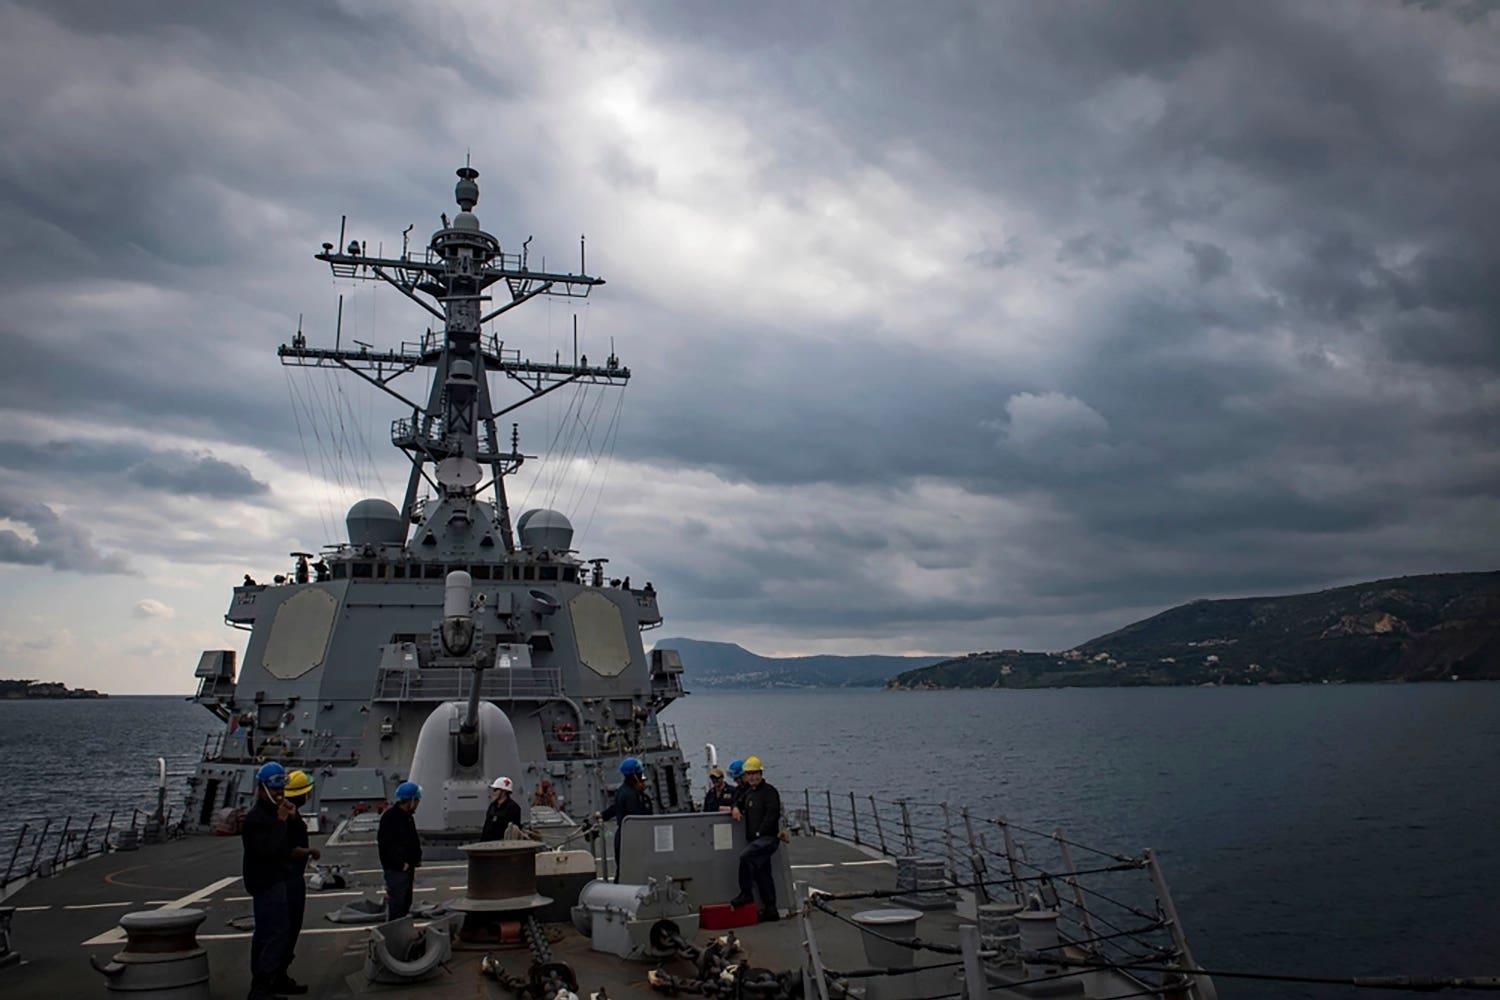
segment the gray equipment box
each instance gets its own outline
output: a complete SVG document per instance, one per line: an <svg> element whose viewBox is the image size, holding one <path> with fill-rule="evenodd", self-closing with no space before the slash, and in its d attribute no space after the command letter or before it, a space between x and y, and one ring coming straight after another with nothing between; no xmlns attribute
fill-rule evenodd
<svg viewBox="0 0 1500 1000"><path fill-rule="evenodd" d="M692 907L727 902L739 894L738 857L746 843L742 824L734 823L726 813L683 813L626 817L622 824L620 872L621 884L648 884L651 879L680 884ZM792 898L789 844L783 844L770 858L779 909L785 911Z"/></svg>

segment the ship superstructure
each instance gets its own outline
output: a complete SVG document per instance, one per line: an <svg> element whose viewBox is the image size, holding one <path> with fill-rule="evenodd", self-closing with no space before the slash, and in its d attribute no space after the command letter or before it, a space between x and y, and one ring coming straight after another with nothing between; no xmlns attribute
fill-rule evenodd
<svg viewBox="0 0 1500 1000"><path fill-rule="evenodd" d="M220 811L251 802L254 767L268 758L317 773L316 811L327 823L376 806L410 775L422 728L443 705L484 704L499 708L513 730L520 772L512 777L528 792L549 779L567 810L588 815L618 781L617 765L626 754L642 758L658 802L668 810L689 804L687 769L672 732L658 722L658 712L682 694L681 665L674 651L645 652L641 633L662 623L654 588L606 578L603 558L585 559L573 546L573 529L564 513L531 509L513 519L505 481L525 462L516 423L502 433L498 422L525 404L571 384L624 385L631 373L612 352L601 366L582 357L534 362L483 326L540 296L585 297L604 281L585 272L581 245L578 273L533 270L527 248L508 253L475 217L478 172L466 164L454 191L459 211L434 232L426 247L393 257L368 256L362 242L325 243L317 256L338 278L386 282L440 322L417 341L392 350L310 346L300 331L278 353L284 365L343 369L382 389L411 409L391 425L391 443L410 457L411 469L400 507L380 497L361 500L347 511L347 539L315 553L293 552L294 568L272 585L247 582L235 589L225 622L250 631L242 662L233 650L205 650L198 665L198 701L223 721L223 731L208 744L189 791L188 824L206 829ZM404 395L393 382L420 369L431 373L425 403ZM451 725L456 749L471 732L477 714L456 712ZM520 397L502 404L490 383L493 374ZM457 580L468 608L443 608Z"/></svg>

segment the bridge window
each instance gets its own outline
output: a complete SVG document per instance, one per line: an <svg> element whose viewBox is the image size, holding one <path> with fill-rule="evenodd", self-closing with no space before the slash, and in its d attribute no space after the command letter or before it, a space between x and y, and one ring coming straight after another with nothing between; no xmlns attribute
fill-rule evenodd
<svg viewBox="0 0 1500 1000"><path fill-rule="evenodd" d="M558 578L558 567L554 566L544 566L539 568L539 579L545 581L556 581Z"/></svg>
<svg viewBox="0 0 1500 1000"><path fill-rule="evenodd" d="M347 577L348 571L347 565L343 563L334 563L331 568L331 573L332 579L343 579Z"/></svg>

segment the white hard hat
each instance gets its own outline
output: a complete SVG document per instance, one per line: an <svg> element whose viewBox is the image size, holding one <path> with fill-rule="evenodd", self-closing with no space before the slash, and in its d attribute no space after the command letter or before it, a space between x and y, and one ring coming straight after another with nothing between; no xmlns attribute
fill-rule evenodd
<svg viewBox="0 0 1500 1000"><path fill-rule="evenodd" d="M510 778L502 776L495 779L490 786L493 790L503 790L507 792L513 792L514 788L514 784Z"/></svg>

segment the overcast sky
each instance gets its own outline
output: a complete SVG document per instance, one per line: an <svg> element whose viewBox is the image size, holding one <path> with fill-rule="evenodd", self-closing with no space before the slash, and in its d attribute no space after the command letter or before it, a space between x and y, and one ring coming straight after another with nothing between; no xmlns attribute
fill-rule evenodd
<svg viewBox="0 0 1500 1000"><path fill-rule="evenodd" d="M394 292L335 281L311 256L348 216L350 237L393 253L407 225L419 244L438 226L466 153L480 172L480 221L507 246L571 269L586 233L588 268L610 282L585 303L535 302L504 317L495 331L530 357L570 354L573 321L591 361L614 349L635 374L628 390L557 394L520 412L522 450L539 456L511 488L517 508L552 504L573 518L581 551L660 591L668 634L737 642L764 654L1061 649L1191 598L1288 593L1385 576L1500 567L1500 15L1479 3L1000 3L758 4L64 3L0 3L0 672L125 691L187 691L199 649L244 646L221 618L240 575L285 572L287 552L338 540L346 506L367 494L399 501L405 472L387 434L401 408L347 377L281 368L274 351L302 325L311 344L331 344L342 293L345 337L387 346L419 337L429 318Z"/></svg>

